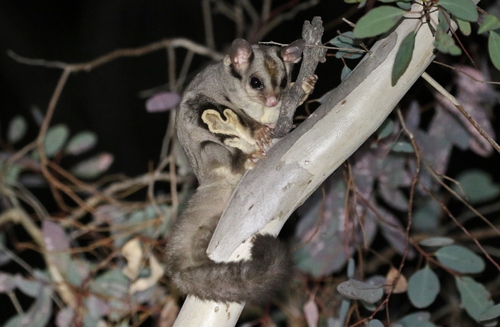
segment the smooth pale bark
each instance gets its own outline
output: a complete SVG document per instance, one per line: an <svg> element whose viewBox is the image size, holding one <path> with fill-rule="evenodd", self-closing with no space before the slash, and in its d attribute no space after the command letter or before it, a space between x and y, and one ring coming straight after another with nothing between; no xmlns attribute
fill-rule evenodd
<svg viewBox="0 0 500 327"><path fill-rule="evenodd" d="M421 22L417 19L405 19L390 35L376 43L362 61L345 81L323 98L323 103L307 120L268 151L266 158L258 162L258 167L247 173L238 186L217 228L207 251L212 259L220 261L248 258L250 242L241 243L257 232L277 235L291 213L307 199L312 192L365 142L368 137L374 133L434 58L433 35L427 25L421 26L417 33L412 59L406 71L395 86L391 86L391 73L396 53L404 37L416 29ZM174 326L180 327L193 326L234 326L245 303L225 304L199 300L189 295L184 304ZM412 8L412 12L419 12L422 8L416 3ZM436 10L430 19L437 21Z"/></svg>

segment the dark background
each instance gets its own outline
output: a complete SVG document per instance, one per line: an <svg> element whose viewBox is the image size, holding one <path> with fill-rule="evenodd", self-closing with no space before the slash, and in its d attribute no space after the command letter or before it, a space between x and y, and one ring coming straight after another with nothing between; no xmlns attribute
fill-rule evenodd
<svg viewBox="0 0 500 327"><path fill-rule="evenodd" d="M62 70L18 63L6 54L8 49L23 57L70 63L86 62L120 48L139 47L165 38L184 37L204 44L204 34L200 0L173 1L169 0L95 0L73 1L4 1L0 2L0 134L5 141L8 123L14 115L21 114L29 121L29 134L19 146L31 142L36 136L39 129L31 114L33 105L45 112ZM167 85L167 57L164 49L139 57L121 58L96 68L90 72L79 72L70 76L57 106L51 124L64 123L68 125L72 135L81 130L91 130L99 135L98 147L89 156L101 151L111 152L116 158L109 172L135 176L146 172L150 161L157 162L168 117L168 113L147 113L145 109L146 98L141 98L138 93ZM291 20L286 21L266 37L266 41L289 42L300 37L303 21L321 14L325 23L332 22L343 10L339 10L339 1L323 1L320 5L307 10ZM230 43L234 37L234 25L221 14L214 16L215 39L219 51ZM206 58L195 56L195 67L209 62ZM325 32L324 41L334 37L335 30L331 28ZM289 1L276 1L273 7L277 7ZM331 71L334 81L338 81L338 75ZM349 29L344 23L343 30ZM182 59L180 52L177 58Z"/></svg>

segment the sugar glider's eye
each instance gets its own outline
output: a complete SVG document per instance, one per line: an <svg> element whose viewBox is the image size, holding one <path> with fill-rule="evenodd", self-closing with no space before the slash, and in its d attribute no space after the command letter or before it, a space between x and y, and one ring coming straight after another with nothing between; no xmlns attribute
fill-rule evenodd
<svg viewBox="0 0 500 327"><path fill-rule="evenodd" d="M287 81L286 77L284 77L281 82L280 86L281 88L285 88L287 85Z"/></svg>
<svg viewBox="0 0 500 327"><path fill-rule="evenodd" d="M259 78L253 77L252 77L250 81L250 86L255 89L261 89L263 88L263 84Z"/></svg>

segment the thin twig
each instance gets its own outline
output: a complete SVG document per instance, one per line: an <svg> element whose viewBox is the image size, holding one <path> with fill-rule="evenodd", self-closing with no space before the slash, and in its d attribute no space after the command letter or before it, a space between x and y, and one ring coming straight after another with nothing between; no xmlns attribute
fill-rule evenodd
<svg viewBox="0 0 500 327"><path fill-rule="evenodd" d="M434 80L431 76L424 72L422 76L425 80L441 94L449 100L471 124L488 143L500 154L500 147L496 141L490 136L488 134L477 122L463 107L456 99L456 98L443 88L438 82Z"/></svg>

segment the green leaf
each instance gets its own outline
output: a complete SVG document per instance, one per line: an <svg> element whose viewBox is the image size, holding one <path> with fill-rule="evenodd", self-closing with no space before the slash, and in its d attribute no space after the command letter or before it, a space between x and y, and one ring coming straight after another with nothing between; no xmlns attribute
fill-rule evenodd
<svg viewBox="0 0 500 327"><path fill-rule="evenodd" d="M500 28L500 21L496 16L489 14L487 14L484 18L480 27L478 30L478 34L479 34Z"/></svg>
<svg viewBox="0 0 500 327"><path fill-rule="evenodd" d="M392 85L394 86L402 75L403 75L407 68L411 60L414 48L415 40L415 32L410 32L404 39L401 44L396 55L394 65L392 71Z"/></svg>
<svg viewBox="0 0 500 327"><path fill-rule="evenodd" d="M404 141L397 141L392 147L392 151L399 153L413 153L414 151L414 150L410 142Z"/></svg>
<svg viewBox="0 0 500 327"><path fill-rule="evenodd" d="M436 327L433 323L429 321L430 317L430 313L424 311L418 312L410 314L404 317L396 323L403 327Z"/></svg>
<svg viewBox="0 0 500 327"><path fill-rule="evenodd" d="M52 315L52 299L51 297L53 292L50 287L43 287L36 297L35 296L35 301L27 311L16 316L10 319L3 327L43 327L47 326L50 319Z"/></svg>
<svg viewBox="0 0 500 327"><path fill-rule="evenodd" d="M383 291L381 287L377 285L373 285L356 280L352 279L348 280L338 285L337 289L340 293L348 298L352 299L361 300L370 303L374 303L382 298L383 294Z"/></svg>
<svg viewBox="0 0 500 327"><path fill-rule="evenodd" d="M461 54L461 50L455 43L455 41L452 36L439 30L436 33L436 38L434 42L434 45L438 51L444 54L449 54L454 55L456 56Z"/></svg>
<svg viewBox="0 0 500 327"><path fill-rule="evenodd" d="M431 231L435 231L439 222L440 217L441 213L441 208L439 204L431 198L426 200L420 201L414 212L412 222L412 227L419 231L425 231L429 232Z"/></svg>
<svg viewBox="0 0 500 327"><path fill-rule="evenodd" d="M380 140L390 136L394 128L394 123L392 119L386 119L379 128L377 132L378 136L376 137Z"/></svg>
<svg viewBox="0 0 500 327"><path fill-rule="evenodd" d="M493 64L497 70L500 70L500 35L494 31L490 31L489 33L488 44L488 50L490 58Z"/></svg>
<svg viewBox="0 0 500 327"><path fill-rule="evenodd" d="M102 173L106 171L113 162L114 159L112 155L107 153L103 153L92 157L77 164L69 170L70 172L79 178L92 179L99 177Z"/></svg>
<svg viewBox="0 0 500 327"><path fill-rule="evenodd" d="M355 44L355 39L354 34L352 31L348 31L337 36L329 41L333 46L340 47L345 47L349 45L351 45L351 46Z"/></svg>
<svg viewBox="0 0 500 327"><path fill-rule="evenodd" d="M341 79L342 81L349 76L352 71L347 65L344 65L344 66L341 73Z"/></svg>
<svg viewBox="0 0 500 327"><path fill-rule="evenodd" d="M406 11L412 10L411 9L411 4L412 6L411 2L405 1L398 1L396 4L398 7Z"/></svg>
<svg viewBox="0 0 500 327"><path fill-rule="evenodd" d="M497 197L500 193L500 186L494 183L490 174L478 169L471 169L460 174L457 178L457 180L460 184L462 190L470 203L478 203L491 200ZM460 192L460 188L454 187L454 191Z"/></svg>
<svg viewBox="0 0 500 327"><path fill-rule="evenodd" d="M61 151L63 146L66 142L69 135L69 130L67 126L63 124L59 124L49 128L45 137L44 142L45 153L48 158L52 157Z"/></svg>
<svg viewBox="0 0 500 327"><path fill-rule="evenodd" d="M440 247L454 244L454 240L448 237L430 237L419 242L419 244L423 246L434 247Z"/></svg>
<svg viewBox="0 0 500 327"><path fill-rule="evenodd" d="M384 327L383 323L379 320L378 319L375 319L371 320L368 326L369 327Z"/></svg>
<svg viewBox="0 0 500 327"><path fill-rule="evenodd" d="M464 247L457 245L452 245L441 248L435 254L439 262L445 266L457 272L466 274L467 273L473 274L482 272L485 268L485 263L482 258L470 250Z"/></svg>
<svg viewBox="0 0 500 327"><path fill-rule="evenodd" d="M462 306L471 317L477 321L479 321L482 314L495 305L491 299L491 295L483 285L477 282L473 279L469 277L460 277L456 276L455 279L459 292L461 296L461 300Z"/></svg>
<svg viewBox="0 0 500 327"><path fill-rule="evenodd" d="M476 22L478 19L478 13L475 4L470 0L439 0L438 5L445 9L455 16L466 21L472 22Z"/></svg>
<svg viewBox="0 0 500 327"><path fill-rule="evenodd" d="M407 12L404 10L395 7L389 6L381 6L371 10L357 22L355 27L353 31L356 38L362 38L371 37L379 35L388 31L396 25Z"/></svg>
<svg viewBox="0 0 500 327"><path fill-rule="evenodd" d="M500 304L496 304L485 311L480 315L479 320L482 321L486 321L498 318L499 316L500 318Z"/></svg>
<svg viewBox="0 0 500 327"><path fill-rule="evenodd" d="M24 117L20 115L16 116L10 121L7 133L7 139L9 143L14 144L21 140L24 136L26 134L27 128L27 123Z"/></svg>
<svg viewBox="0 0 500 327"><path fill-rule="evenodd" d="M471 34L471 24L468 22L460 19L456 17L454 17L454 19L463 35L468 36Z"/></svg>
<svg viewBox="0 0 500 327"><path fill-rule="evenodd" d="M339 50L335 53L336 58L357 59L364 55L364 52L360 52L361 48L358 47L359 41L355 39L353 32L349 31L337 36L329 41L333 46L343 49ZM355 51L349 51L351 50L357 50Z"/></svg>
<svg viewBox="0 0 500 327"><path fill-rule="evenodd" d="M427 266L419 271L412 275L408 282L408 296L412 304L417 308L424 308L428 306L434 302L440 290L440 283L438 278L432 269Z"/></svg>
<svg viewBox="0 0 500 327"><path fill-rule="evenodd" d="M97 136L95 133L87 131L83 131L78 133L71 138L66 147L65 150L66 153L74 155L78 155L87 151L93 148L97 142Z"/></svg>

